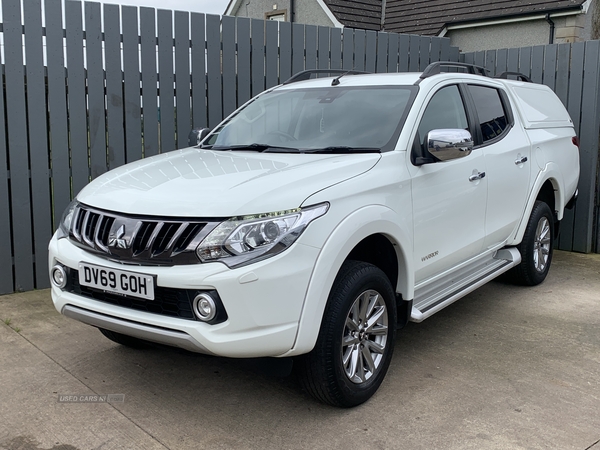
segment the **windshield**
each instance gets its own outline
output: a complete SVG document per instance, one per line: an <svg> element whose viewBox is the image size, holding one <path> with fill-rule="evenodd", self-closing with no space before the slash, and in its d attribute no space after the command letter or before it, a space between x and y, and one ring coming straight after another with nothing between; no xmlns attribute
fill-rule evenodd
<svg viewBox="0 0 600 450"><path fill-rule="evenodd" d="M329 150L383 151L393 149L408 107L417 88L404 86L346 87L330 87L303 89L277 89L256 98L215 130L203 146L215 149L249 149L279 151L310 151Z"/></svg>

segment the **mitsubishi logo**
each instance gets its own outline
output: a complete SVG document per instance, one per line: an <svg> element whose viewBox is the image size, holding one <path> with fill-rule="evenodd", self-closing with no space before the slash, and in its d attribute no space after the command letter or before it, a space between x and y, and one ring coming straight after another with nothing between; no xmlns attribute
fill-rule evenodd
<svg viewBox="0 0 600 450"><path fill-rule="evenodd" d="M128 243L123 237L125 234L125 226L123 223L118 229L115 234L110 233L109 238L108 247L115 247L121 249L128 249Z"/></svg>

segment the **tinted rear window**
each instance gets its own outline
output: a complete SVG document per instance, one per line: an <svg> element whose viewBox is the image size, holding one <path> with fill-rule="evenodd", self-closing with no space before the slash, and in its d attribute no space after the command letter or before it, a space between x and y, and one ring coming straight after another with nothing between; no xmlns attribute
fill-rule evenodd
<svg viewBox="0 0 600 450"><path fill-rule="evenodd" d="M500 135L508 127L508 120L501 99L500 94L497 89L483 86L469 85L469 90L474 100L484 142L491 140Z"/></svg>

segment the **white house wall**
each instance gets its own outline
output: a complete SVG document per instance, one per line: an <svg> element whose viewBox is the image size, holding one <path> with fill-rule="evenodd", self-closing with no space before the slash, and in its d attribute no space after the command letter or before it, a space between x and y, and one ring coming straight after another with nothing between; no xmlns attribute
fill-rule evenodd
<svg viewBox="0 0 600 450"><path fill-rule="evenodd" d="M446 35L450 40L452 46L456 46L460 48L461 52L469 52L502 48L512 48L544 44L548 44L549 38L549 24L543 20L522 22L449 30Z"/></svg>

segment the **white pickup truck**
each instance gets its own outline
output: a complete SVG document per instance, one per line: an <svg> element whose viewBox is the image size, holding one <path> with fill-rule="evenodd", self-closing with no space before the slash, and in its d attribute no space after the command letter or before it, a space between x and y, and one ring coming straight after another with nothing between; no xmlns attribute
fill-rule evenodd
<svg viewBox="0 0 600 450"><path fill-rule="evenodd" d="M133 162L100 176L83 189L67 209L49 247L53 302L60 313L99 328L108 339L135 347L150 341L226 357L292 357L302 385L316 399L345 408L363 403L377 391L390 364L396 332L409 320L420 322L503 272L525 286L541 283L548 273L559 222L576 198L579 169L578 141L570 117L553 91L518 74L516 80L487 77L481 67L454 63L433 63L422 73L374 74L304 72L250 100L202 138L200 145Z"/></svg>

